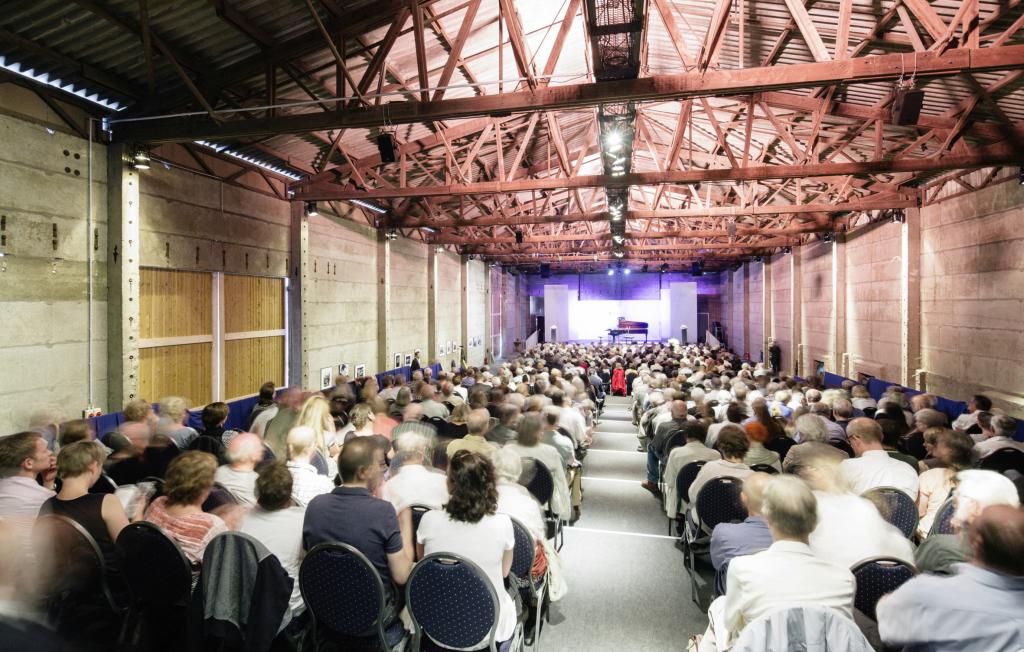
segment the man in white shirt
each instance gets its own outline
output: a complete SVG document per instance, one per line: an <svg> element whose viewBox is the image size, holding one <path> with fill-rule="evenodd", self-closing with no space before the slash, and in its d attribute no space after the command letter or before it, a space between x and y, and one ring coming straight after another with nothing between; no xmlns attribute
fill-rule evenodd
<svg viewBox="0 0 1024 652"><path fill-rule="evenodd" d="M883 433L881 427L875 420L867 418L857 418L850 422L847 431L850 445L857 457L840 462L840 467L849 488L855 494L860 495L871 489L878 487L894 487L903 491L916 501L919 486L918 475L910 465L889 456L882 444Z"/></svg>
<svg viewBox="0 0 1024 652"><path fill-rule="evenodd" d="M988 397L979 394L973 396L971 401L967 404L967 412L959 415L952 425L952 428L964 431L968 430L977 424L977 419L979 411L990 411L992 407L992 402Z"/></svg>
<svg viewBox="0 0 1024 652"><path fill-rule="evenodd" d="M1017 421L1008 415L994 415L991 420L991 436L975 445L972 451L972 459L977 462L997 451L1004 448L1013 448L1024 451L1024 443L1017 441L1013 438L1017 429Z"/></svg>
<svg viewBox="0 0 1024 652"><path fill-rule="evenodd" d="M729 566L725 596L716 599L709 608L709 628L701 640L699 650L706 652L727 649L730 640L752 621L774 610L810 603L835 609L852 620L855 580L850 570L814 555L808 543L809 536L818 522L816 499L804 482L790 475L780 475L772 479L765 491L762 509L774 542L767 550L751 555L732 558Z"/></svg>
<svg viewBox="0 0 1024 652"><path fill-rule="evenodd" d="M425 505L438 510L449 498L445 473L424 467L427 451L431 443L427 435L416 428L407 428L407 424L403 424L401 432L394 439L396 458L401 460L401 465L382 487L381 497L392 503L397 513L414 504Z"/></svg>
<svg viewBox="0 0 1024 652"><path fill-rule="evenodd" d="M255 487L258 475L255 469L256 465L263 460L264 450L261 438L253 433L242 433L232 438L227 446L226 455L229 463L218 467L213 480L226 488L242 505L251 506L256 504Z"/></svg>
<svg viewBox="0 0 1024 652"><path fill-rule="evenodd" d="M320 475L315 467L311 464L311 460L316 450L315 440L316 436L312 428L305 426L291 428L288 434L287 441L289 456L287 467L293 477L292 497L300 506L305 507L315 497L322 494L330 493L334 488L334 482L325 475Z"/></svg>
<svg viewBox="0 0 1024 652"><path fill-rule="evenodd" d="M861 561L873 557L893 557L914 564L914 550L909 540L895 527L883 519L873 503L846 490L844 477L839 468L840 462L831 451L833 447L817 449L802 457L796 472L811 488L817 501L818 523L809 537L809 544L815 555L848 568Z"/></svg>
<svg viewBox="0 0 1024 652"><path fill-rule="evenodd" d="M574 442L577 447L583 445L587 437L585 420L578 410L574 409L566 398L564 393L560 391L553 391L551 394L552 401L555 406L562 408L559 417L559 421L558 425L568 431Z"/></svg>

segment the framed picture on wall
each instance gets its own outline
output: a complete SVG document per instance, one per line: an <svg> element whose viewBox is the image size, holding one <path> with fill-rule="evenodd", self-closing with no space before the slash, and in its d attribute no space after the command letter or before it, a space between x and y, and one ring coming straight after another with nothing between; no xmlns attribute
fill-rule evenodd
<svg viewBox="0 0 1024 652"><path fill-rule="evenodd" d="M338 367L338 374L344 376L348 376L350 372L350 368L348 363L341 363Z"/></svg>
<svg viewBox="0 0 1024 652"><path fill-rule="evenodd" d="M355 371L355 378L361 378L365 376L365 364L356 366Z"/></svg>
<svg viewBox="0 0 1024 652"><path fill-rule="evenodd" d="M395 353L394 356L394 368L398 368L402 366L402 354L400 353Z"/></svg>
<svg viewBox="0 0 1024 652"><path fill-rule="evenodd" d="M412 355L410 354L406 354L404 360L405 367L406 366L410 366L412 361Z"/></svg>
<svg viewBox="0 0 1024 652"><path fill-rule="evenodd" d="M446 352L447 354L451 354L454 350L454 346L453 341L448 340L447 343L446 348Z"/></svg>
<svg viewBox="0 0 1024 652"><path fill-rule="evenodd" d="M443 344L439 344L438 349L438 355L439 357L445 355L445 348Z"/></svg>
<svg viewBox="0 0 1024 652"><path fill-rule="evenodd" d="M326 367L320 369L320 389L322 390L329 389L333 384L333 372L332 367Z"/></svg>

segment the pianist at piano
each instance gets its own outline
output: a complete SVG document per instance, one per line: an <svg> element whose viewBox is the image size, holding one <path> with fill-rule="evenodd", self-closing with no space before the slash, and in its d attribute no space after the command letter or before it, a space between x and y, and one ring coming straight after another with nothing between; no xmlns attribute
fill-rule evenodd
<svg viewBox="0 0 1024 652"><path fill-rule="evenodd" d="M620 316L616 328L608 329L608 333L613 342L617 342L619 338L626 339L638 339L641 335L646 343L648 338L648 323L643 321L628 320Z"/></svg>

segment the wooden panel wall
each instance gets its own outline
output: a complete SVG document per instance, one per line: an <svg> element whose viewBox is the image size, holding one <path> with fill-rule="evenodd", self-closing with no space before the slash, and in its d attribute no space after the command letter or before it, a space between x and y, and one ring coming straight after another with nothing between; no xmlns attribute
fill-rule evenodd
<svg viewBox="0 0 1024 652"><path fill-rule="evenodd" d="M212 400L211 373L212 343L201 343L172 346L165 346L140 349L139 385L140 397L155 402L166 396L184 396L191 406L203 406Z"/></svg>
<svg viewBox="0 0 1024 652"><path fill-rule="evenodd" d="M284 329L284 279L250 276L224 275L225 332L230 333Z"/></svg>
<svg viewBox="0 0 1024 652"><path fill-rule="evenodd" d="M270 381L280 388L284 383L284 359L285 337L277 336L225 341L224 353L225 357L225 401L256 393L264 382Z"/></svg>
<svg viewBox="0 0 1024 652"><path fill-rule="evenodd" d="M212 311L211 300L212 274L142 268L140 279L140 339L201 335L210 335L212 331Z"/></svg>

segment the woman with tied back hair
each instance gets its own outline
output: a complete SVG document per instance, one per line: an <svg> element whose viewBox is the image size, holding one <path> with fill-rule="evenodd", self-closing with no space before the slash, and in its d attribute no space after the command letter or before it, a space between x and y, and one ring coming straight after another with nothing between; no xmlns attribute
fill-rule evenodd
<svg viewBox="0 0 1024 652"><path fill-rule="evenodd" d="M918 532L922 539L927 536L940 507L949 496L955 485L957 473L972 467L971 453L974 443L971 437L965 433L950 429L942 429L936 434L933 455L946 466L925 470L919 477L918 511L920 517Z"/></svg>
<svg viewBox="0 0 1024 652"><path fill-rule="evenodd" d="M517 610L511 595L504 587L504 580L511 568L514 544L514 533L510 516L497 513L498 495L494 465L482 455L464 449L454 454L449 463L447 478L450 497L443 510L432 510L423 515L417 531L417 557L435 553L454 553L478 565L491 583L498 599L498 622L495 635L496 642L505 642L513 636L517 621Z"/></svg>
<svg viewBox="0 0 1024 652"><path fill-rule="evenodd" d="M765 427L765 439L760 442L766 450L776 453L779 459L784 459L789 450L796 442L787 435L785 427L774 417L772 417L766 401L758 400L752 406L755 421Z"/></svg>
<svg viewBox="0 0 1024 652"><path fill-rule="evenodd" d="M764 443L768 438L768 432L762 423L753 420L743 427L749 443L749 449L743 459L743 463L749 466L759 465L768 465L781 472L781 464L779 454L769 450L765 447Z"/></svg>

